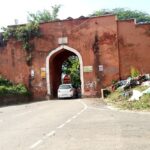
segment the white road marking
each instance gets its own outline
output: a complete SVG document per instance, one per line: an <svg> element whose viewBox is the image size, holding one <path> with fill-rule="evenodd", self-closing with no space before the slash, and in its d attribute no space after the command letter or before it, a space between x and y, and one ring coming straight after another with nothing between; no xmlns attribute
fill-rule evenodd
<svg viewBox="0 0 150 150"><path fill-rule="evenodd" d="M86 104L80 100L77 102L80 102L84 107L82 110L75 115L70 118L64 123L57 127L57 129L61 129L62 128L68 123L72 121L72 119L78 118L76 117L78 116L88 108ZM56 131L54 130L52 131L47 134L45 134L47 135L42 138L40 138L42 139L38 141L29 147L31 148L29 149L33 149L43 142L43 140L44 140L48 137L50 137L56 133ZM30 113L28 112L20 114L17 115L23 115L27 113Z"/></svg>
<svg viewBox="0 0 150 150"><path fill-rule="evenodd" d="M85 110L89 107L82 101L80 100L77 102L79 102L84 106L84 110Z"/></svg>
<svg viewBox="0 0 150 150"><path fill-rule="evenodd" d="M61 124L61 125L57 127L59 129L63 127L64 127L65 123Z"/></svg>
<svg viewBox="0 0 150 150"><path fill-rule="evenodd" d="M56 131L54 130L50 132L45 136L51 137L50 136L54 135Z"/></svg>
<svg viewBox="0 0 150 150"><path fill-rule="evenodd" d="M82 112L78 112L77 115L80 115L81 113Z"/></svg>
<svg viewBox="0 0 150 150"><path fill-rule="evenodd" d="M0 120L0 122L3 122L3 120Z"/></svg>
<svg viewBox="0 0 150 150"><path fill-rule="evenodd" d="M30 145L30 149L34 149L36 147L41 143L42 143L42 140L39 140L31 146Z"/></svg>
<svg viewBox="0 0 150 150"><path fill-rule="evenodd" d="M71 122L71 119L69 119L65 122L67 123Z"/></svg>
<svg viewBox="0 0 150 150"><path fill-rule="evenodd" d="M77 115L76 115L72 117L73 119L77 118Z"/></svg>
<svg viewBox="0 0 150 150"><path fill-rule="evenodd" d="M100 108L92 107L88 107L89 109L102 110L106 110L106 108Z"/></svg>
<svg viewBox="0 0 150 150"><path fill-rule="evenodd" d="M86 110L82 109L80 112L82 113L82 112Z"/></svg>

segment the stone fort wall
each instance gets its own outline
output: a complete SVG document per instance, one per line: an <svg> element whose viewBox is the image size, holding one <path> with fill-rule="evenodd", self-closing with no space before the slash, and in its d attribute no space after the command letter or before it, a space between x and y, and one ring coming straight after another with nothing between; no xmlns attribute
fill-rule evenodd
<svg viewBox="0 0 150 150"><path fill-rule="evenodd" d="M16 83L24 83L32 92L35 98L44 98L47 94L47 85L46 78L43 78L41 75L42 68L45 68L46 64L46 58L48 54L60 46L58 39L62 37L67 37L68 41L66 45L76 50L81 54L83 62L83 67L92 67L92 70L83 72L84 82L84 96L92 96L96 94L102 88L111 84L112 80L115 80L127 77L130 73L131 66L135 67L141 71L141 73L150 73L150 69L149 65L150 61L150 24L146 24L138 25L134 23L134 20L118 21L116 17L112 15L108 15L110 16L105 16L89 18L83 18L66 20L50 22L40 24L40 28L42 35L40 38L34 38L31 42L34 44L33 59L31 67L27 65L25 60L26 58L26 54L22 47L22 43L18 42L13 39L10 40L5 47L0 47L0 74L11 80ZM34 77L32 80L30 77L32 69L34 72ZM56 62L53 67L57 67Z"/></svg>

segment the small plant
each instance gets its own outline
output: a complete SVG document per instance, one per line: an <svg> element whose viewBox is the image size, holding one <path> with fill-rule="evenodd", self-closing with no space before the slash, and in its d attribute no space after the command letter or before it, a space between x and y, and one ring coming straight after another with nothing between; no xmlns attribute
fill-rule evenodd
<svg viewBox="0 0 150 150"><path fill-rule="evenodd" d="M134 78L139 76L140 74L140 72L138 71L139 70L133 67L131 67L131 77Z"/></svg>
<svg viewBox="0 0 150 150"><path fill-rule="evenodd" d="M13 85L13 83L6 79L1 76L0 77L0 94L1 96L14 95L29 95L29 93L26 87L22 84Z"/></svg>

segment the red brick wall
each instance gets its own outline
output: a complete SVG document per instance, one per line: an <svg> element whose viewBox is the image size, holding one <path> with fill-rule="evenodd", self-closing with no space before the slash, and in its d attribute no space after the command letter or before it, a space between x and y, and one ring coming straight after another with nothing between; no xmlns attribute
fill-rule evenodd
<svg viewBox="0 0 150 150"><path fill-rule="evenodd" d="M140 24L138 25L134 23L134 20L130 20L126 21L119 21L118 24L119 42L120 60L120 73L122 78L124 78L130 75L130 68L133 67L137 68L141 73L150 73L150 66L149 68L150 60L150 24Z"/></svg>
<svg viewBox="0 0 150 150"><path fill-rule="evenodd" d="M79 51L82 56L83 60L83 65L86 66L93 66L94 70L93 72L89 73L84 73L84 77L85 85L89 83L93 83L97 84L94 86L101 84L101 87L109 84L112 80L112 75L114 79L115 78L118 78L119 71L118 68L119 64L118 63L118 57L117 36L117 26L115 18L115 16L104 16L106 17L101 17L86 19L71 20L58 22L49 23L41 24L42 32L45 35L43 39L39 39L40 42L36 42L36 47L37 45L36 49L39 49L48 51L58 47L57 41L59 37L64 36L68 37L68 42L69 40L68 46L73 48ZM104 67L104 72L96 72L97 67L94 60L95 59L95 55L92 48L95 41L95 35L97 34L99 42L98 41L99 51L98 57L99 59L99 64L103 65ZM87 92L89 91L85 91L85 94L91 94ZM99 91L101 90L97 89L95 89ZM101 82L98 81L100 80Z"/></svg>
<svg viewBox="0 0 150 150"><path fill-rule="evenodd" d="M7 45L5 48L0 48L0 74L11 80L16 83L23 83L27 85L28 87L28 83L29 69L27 65L26 66L25 57L25 53L20 45L20 44L13 40L11 40Z"/></svg>
<svg viewBox="0 0 150 150"><path fill-rule="evenodd" d="M0 74L5 76L9 79L17 83L21 82L29 86L29 78L30 70L34 69L35 73L35 77L31 82L30 90L33 92L34 96L39 98L45 96L47 92L46 80L41 77L40 73L40 69L46 65L46 58L50 52L60 46L58 43L58 38L63 36L64 37L68 37L68 42L67 46L76 49L81 55L83 59L83 66L93 66L93 72L88 73L84 73L85 95L89 95L91 94L87 86L89 82L90 83L94 83L95 87L94 91L100 91L100 88L104 87L110 84L113 79L119 79L119 74L122 78L128 76L130 71L130 66L133 66L137 68L142 72L146 73L150 72L148 50L149 52L150 43L149 45L150 37L149 31L150 29L150 25L135 25L133 21L121 21L117 22L115 16L101 16L103 17L86 18L70 20L57 21L46 23L41 24L40 27L42 35L40 38L36 38L30 41L34 43L33 60L32 66L28 67L24 59L26 59L25 52L22 47L22 44L14 40L10 40L5 48L0 48ZM98 71L98 65L103 65L104 71L102 72ZM93 52L93 45L98 48L97 52Z"/></svg>
<svg viewBox="0 0 150 150"><path fill-rule="evenodd" d="M93 66L94 69L93 72L88 73L84 73L84 77L85 85L90 82L95 84L96 91L100 91L97 85L101 84L99 88L103 86L107 85L111 82L112 78L118 78L118 60L117 37L117 25L115 20L115 16L102 16L104 17L87 18L71 20L59 21L47 23L44 23L40 25L42 36L41 38L36 38L32 41L35 46L33 54L33 63L32 67L27 67L25 60L25 53L22 48L21 43L16 42L13 40L9 41L6 48L0 50L0 73L10 79L17 83L22 82L29 86L29 80L28 78L30 73L30 69L35 69L35 76L32 81L32 85L31 89L34 94L34 97L38 97L46 95L47 88L46 85L46 80L41 78L40 73L40 68L45 66L46 61L46 57L48 53L58 47L58 38L64 36L68 37L68 46L73 48L79 51L83 59L83 66ZM97 44L99 48L99 52L95 54L92 49L94 44L96 34L98 39ZM99 63L104 66L104 73L97 71ZM85 91L85 95L88 95L88 91ZM96 63L96 57L99 59Z"/></svg>

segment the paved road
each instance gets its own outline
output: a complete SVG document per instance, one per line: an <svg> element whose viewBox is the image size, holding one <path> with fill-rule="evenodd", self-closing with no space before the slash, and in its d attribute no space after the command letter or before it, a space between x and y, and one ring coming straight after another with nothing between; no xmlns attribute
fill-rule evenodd
<svg viewBox="0 0 150 150"><path fill-rule="evenodd" d="M33 149L38 150L150 150L150 113L140 113L124 111L113 110L108 108L103 102L98 99L79 99L77 100L55 100L39 102L28 104L14 106L4 107L0 107L0 150L29 150Z"/></svg>

